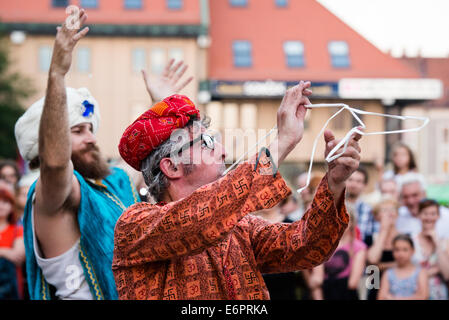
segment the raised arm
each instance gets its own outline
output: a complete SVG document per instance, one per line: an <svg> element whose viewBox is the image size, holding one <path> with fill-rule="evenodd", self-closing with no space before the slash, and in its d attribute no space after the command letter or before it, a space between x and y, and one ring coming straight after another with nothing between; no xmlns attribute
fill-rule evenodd
<svg viewBox="0 0 449 320"><path fill-rule="evenodd" d="M373 264L379 264L381 259L383 250L386 246L386 243L389 233L394 226L394 221L389 215L383 214L381 217L380 226L380 230L377 236L374 241L373 245L368 249L367 254L367 259L368 263Z"/></svg>
<svg viewBox="0 0 449 320"><path fill-rule="evenodd" d="M279 223L271 224L260 218L253 216L249 216L250 238L256 260L262 273L271 273L288 272L313 268L328 260L335 250L348 224L348 216L343 203L341 207L336 207L328 182L328 175L326 175L319 185L311 205L301 220L288 224Z"/></svg>
<svg viewBox="0 0 449 320"><path fill-rule="evenodd" d="M77 42L89 32L87 27L80 31L69 29L64 23L57 31L49 73L46 95L39 130L39 145L40 177L36 190L37 204L39 214L51 215L55 214L60 210L72 191L73 187L76 183L73 173L73 165L71 161L71 137L66 97L65 76L70 68L72 60L72 52ZM87 14L81 9L79 16L81 25L87 20Z"/></svg>
<svg viewBox="0 0 449 320"><path fill-rule="evenodd" d="M80 234L76 212L80 202L80 186L73 172L73 164L71 160L72 150L72 134L69 125L69 119L65 83L65 76L70 68L72 57L72 52L77 42L89 32L87 27L80 31L70 29L64 24L57 28L57 32L49 74L48 83L39 130L39 145L40 177L36 185L34 212L34 229L44 258L50 258L58 256L70 249L79 238ZM79 16L81 26L88 18L85 12L81 9Z"/></svg>
<svg viewBox="0 0 449 320"><path fill-rule="evenodd" d="M360 156L360 148L357 141L362 137L357 134L351 137L349 146L343 155L329 164L328 171L322 180L314 197L312 204L306 212L302 219L289 225L277 224L265 224L255 220L252 226L257 226L252 233L252 239L255 255L262 272L287 272L302 269L310 269L326 261L335 250L348 224L348 217L344 203L344 191L346 180L359 166ZM327 130L324 138L326 143L325 154L326 156L339 141L335 139L331 131Z"/></svg>

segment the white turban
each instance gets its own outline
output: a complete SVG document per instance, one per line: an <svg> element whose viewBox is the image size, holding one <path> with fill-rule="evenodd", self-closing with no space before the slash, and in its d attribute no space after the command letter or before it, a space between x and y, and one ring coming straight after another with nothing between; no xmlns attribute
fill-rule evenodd
<svg viewBox="0 0 449 320"><path fill-rule="evenodd" d="M30 161L38 156L38 141L40 121L44 104L45 96L29 107L26 111L18 120L15 125L15 134L16 140L20 153L24 159ZM95 134L98 129L100 118L99 105L95 99L86 88L72 89L74 88L66 88L69 123L70 128L81 123L92 123L93 133Z"/></svg>

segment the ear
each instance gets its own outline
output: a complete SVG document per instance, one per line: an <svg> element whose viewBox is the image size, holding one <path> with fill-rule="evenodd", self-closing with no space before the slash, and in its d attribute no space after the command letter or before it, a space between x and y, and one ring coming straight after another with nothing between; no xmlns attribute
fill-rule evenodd
<svg viewBox="0 0 449 320"><path fill-rule="evenodd" d="M161 170L168 179L177 179L181 178L184 174L182 165L178 164L177 166L175 163L172 159L168 158L163 158L160 162L160 168Z"/></svg>

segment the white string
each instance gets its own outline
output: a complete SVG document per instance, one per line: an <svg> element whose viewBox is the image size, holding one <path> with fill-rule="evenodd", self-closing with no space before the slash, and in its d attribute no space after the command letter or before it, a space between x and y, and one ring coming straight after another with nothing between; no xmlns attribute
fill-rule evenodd
<svg viewBox="0 0 449 320"><path fill-rule="evenodd" d="M258 140L254 146L246 152L230 167L226 170L224 172L222 175L224 176L225 175L243 160L246 155L253 150L263 141L267 139L267 137L271 135L277 128L277 126L274 126L265 136Z"/></svg>
<svg viewBox="0 0 449 320"><path fill-rule="evenodd" d="M423 121L423 123L420 127L407 129L377 132L366 132L359 130L357 126L351 129L345 136L329 153L325 159L328 163L335 160L345 153L352 135L355 133L362 135L368 135L385 134L400 133L416 131L420 130L428 124L429 119L425 117L391 115L365 111L349 107L348 105L340 103L342 104L318 104L306 105L305 107L310 109L317 108L340 107L340 110L335 113L325 124L315 139L313 146L309 167L306 185L303 187L298 189L297 192L300 193L309 186L314 157L319 137L320 138L330 121L334 118L341 112L347 109L357 121L362 129L366 129L366 126L360 118L356 114L356 113L364 115L373 115L387 117L402 120L413 119ZM336 155L334 155L341 147L344 144L342 152Z"/></svg>
<svg viewBox="0 0 449 320"><path fill-rule="evenodd" d="M305 105L306 108L311 109L317 108L340 107L338 111L328 119L315 139L310 160L306 185L296 191L300 193L309 186L314 156L319 139L324 132L330 121L343 111L347 109L360 125L351 129L345 136L329 153L325 159L325 161L329 163L335 160L345 153L352 135L355 133L362 135L374 135L399 133L419 131L427 125L430 120L426 117L391 115L365 111L350 107L348 105L341 103L335 104L317 104ZM374 115L402 120L407 120L407 119L424 121L421 126L414 128L376 132L365 132L358 129L359 127L365 130L366 126L363 122L356 114L367 115ZM243 158L276 130L278 126L274 126L269 132L268 134L263 137L250 149L246 152L229 168L222 174L225 175L243 160ZM339 154L335 154L343 145L343 149Z"/></svg>

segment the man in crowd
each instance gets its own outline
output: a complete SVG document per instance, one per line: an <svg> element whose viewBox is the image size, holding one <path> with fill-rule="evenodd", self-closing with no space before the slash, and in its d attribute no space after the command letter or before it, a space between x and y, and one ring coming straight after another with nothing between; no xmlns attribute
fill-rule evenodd
<svg viewBox="0 0 449 320"><path fill-rule="evenodd" d="M142 203L131 206L120 218L116 225L113 270L120 299L268 299L269 295L261 273L279 273L311 268L324 262L331 256L347 226L348 218L344 202L345 182L358 166L360 158L358 140L362 137L357 134L352 137L350 145L344 155L329 164L327 173L319 186L312 204L301 220L290 224L270 223L249 213L272 207L292 193L276 169L302 138L304 129L305 105L309 104L310 82L302 82L287 91L279 108L277 118L278 136L266 150L262 149L257 158L253 157L223 177L225 153L224 146L215 141L206 131L206 126L192 126L192 121L200 118L199 111L186 96L171 96L156 104L126 129L119 144L120 153L127 163L141 171L157 204ZM328 129L325 133L326 155L338 142ZM187 132L188 142L180 142L169 137L180 128Z"/></svg>
<svg viewBox="0 0 449 320"><path fill-rule="evenodd" d="M421 175L414 173L408 173L401 178L400 191L400 197L402 205L399 209L399 216L396 223L396 227L399 232L412 235L421 232L421 221L418 217L420 202L426 199L425 185ZM449 209L443 206L440 206L440 217L436 225L436 229L437 233L440 238L449 238Z"/></svg>
<svg viewBox="0 0 449 320"><path fill-rule="evenodd" d="M373 240L372 238L373 234L378 229L378 224L375 220L373 215L371 206L362 200L361 197L368 183L368 173L364 167L359 167L349 178L347 182L346 197L346 204L352 207L357 218L357 225L360 232L360 238L369 246L371 245Z"/></svg>

